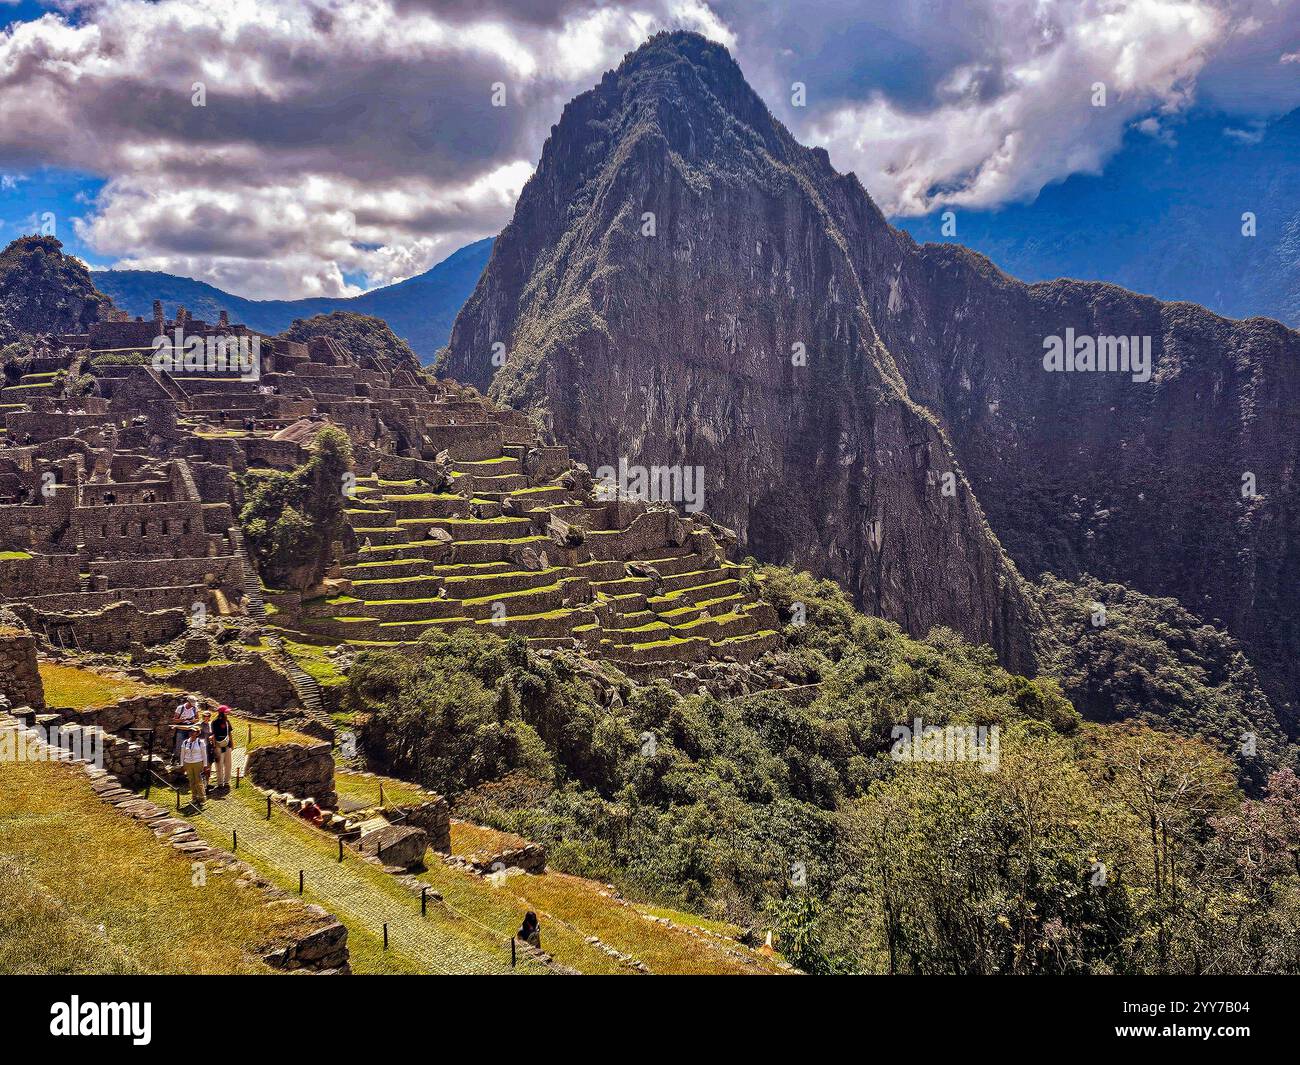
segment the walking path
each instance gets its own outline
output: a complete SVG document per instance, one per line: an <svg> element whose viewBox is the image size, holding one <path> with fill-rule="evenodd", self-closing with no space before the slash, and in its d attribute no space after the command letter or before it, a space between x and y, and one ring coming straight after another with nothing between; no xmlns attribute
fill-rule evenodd
<svg viewBox="0 0 1300 1065"><path fill-rule="evenodd" d="M191 816L200 832L214 844L230 848L234 830L238 832L238 855L257 866L267 877L292 890L302 869L307 893L347 925L351 933L358 929L381 937L384 923L388 924L390 949L419 971L436 974L504 974L546 971L544 966L521 958L519 968L511 970L509 941L450 911L430 898L427 917L421 917L419 899L388 874L366 862L345 846L343 863L337 862L337 842L300 821L276 806L268 823L263 809L254 809L246 796L232 790L226 798L210 799L202 812Z"/></svg>

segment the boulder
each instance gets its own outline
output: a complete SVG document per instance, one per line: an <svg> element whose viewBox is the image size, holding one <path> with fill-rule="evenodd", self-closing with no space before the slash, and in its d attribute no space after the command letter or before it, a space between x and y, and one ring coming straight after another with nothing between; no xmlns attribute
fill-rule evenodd
<svg viewBox="0 0 1300 1065"><path fill-rule="evenodd" d="M429 845L428 835L422 828L406 825L388 825L363 834L357 842L357 847L362 853L376 857L384 864L409 869L421 865Z"/></svg>

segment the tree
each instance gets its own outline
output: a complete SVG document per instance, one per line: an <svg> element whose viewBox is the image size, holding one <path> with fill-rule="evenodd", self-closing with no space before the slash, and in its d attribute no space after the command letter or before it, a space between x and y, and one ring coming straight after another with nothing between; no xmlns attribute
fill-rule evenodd
<svg viewBox="0 0 1300 1065"><path fill-rule="evenodd" d="M347 476L352 470L352 452L350 440L342 430L328 425L311 442L307 461L292 471L250 471L237 479L245 501L239 512L240 525L269 586L304 591L320 586L331 559L334 544L346 531Z"/></svg>

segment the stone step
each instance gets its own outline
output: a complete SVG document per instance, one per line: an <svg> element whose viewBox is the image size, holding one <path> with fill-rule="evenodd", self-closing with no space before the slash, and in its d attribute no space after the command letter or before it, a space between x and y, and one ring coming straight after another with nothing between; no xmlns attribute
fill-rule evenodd
<svg viewBox="0 0 1300 1065"><path fill-rule="evenodd" d="M452 470L457 473L474 475L476 479L482 476L489 476L518 475L522 473L522 465L519 458L505 455L496 458L473 461L452 461Z"/></svg>
<svg viewBox="0 0 1300 1065"><path fill-rule="evenodd" d="M371 545L385 546L409 543L411 538L407 529L399 525L395 525L388 527L353 527L353 532L358 543L364 548L367 543Z"/></svg>
<svg viewBox="0 0 1300 1065"><path fill-rule="evenodd" d="M479 575L466 575L442 578L448 597L470 599L493 596L551 584L570 573L567 569L550 568L536 571L514 570L492 571Z"/></svg>
<svg viewBox="0 0 1300 1065"><path fill-rule="evenodd" d="M475 540L506 540L530 535L533 531L533 524L526 518L497 517L486 519L431 519L419 524L441 529L449 534L455 542ZM402 526L410 525L411 521L404 521Z"/></svg>
<svg viewBox="0 0 1300 1065"><path fill-rule="evenodd" d="M721 598L740 592L740 584L737 580L724 578L711 583L682 588L665 595L650 597L647 601L648 608L657 612L678 607L692 605L705 600Z"/></svg>

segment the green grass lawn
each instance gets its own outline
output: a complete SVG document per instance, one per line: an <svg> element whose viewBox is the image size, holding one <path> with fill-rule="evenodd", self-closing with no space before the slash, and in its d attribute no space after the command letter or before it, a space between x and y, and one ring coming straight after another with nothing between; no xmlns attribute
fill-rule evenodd
<svg viewBox="0 0 1300 1065"><path fill-rule="evenodd" d="M110 677L84 668L59 663L41 662L38 668L44 686L46 703L52 707L69 707L80 710L109 705L121 698L166 690L125 678Z"/></svg>
<svg viewBox="0 0 1300 1065"><path fill-rule="evenodd" d="M261 962L258 947L269 948L283 935L306 928L298 908L252 905L249 890L236 887L234 874L208 869L205 884L195 887L190 860L158 841L147 827L120 814L95 797L84 774L54 763L0 763L0 974L271 973Z"/></svg>

